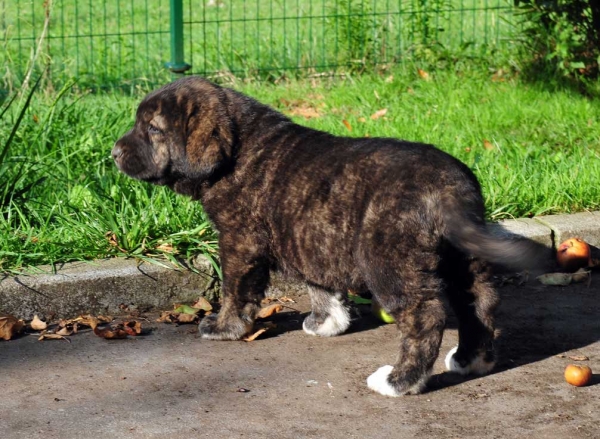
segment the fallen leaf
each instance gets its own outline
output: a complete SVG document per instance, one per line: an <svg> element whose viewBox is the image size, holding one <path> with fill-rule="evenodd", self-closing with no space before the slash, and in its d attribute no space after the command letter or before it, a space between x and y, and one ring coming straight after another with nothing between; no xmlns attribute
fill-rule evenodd
<svg viewBox="0 0 600 439"><path fill-rule="evenodd" d="M504 82L505 80L504 75L505 77L503 69L499 69L493 74L491 78L492 82Z"/></svg>
<svg viewBox="0 0 600 439"><path fill-rule="evenodd" d="M154 249L167 253L172 253L177 254L178 252L173 246L172 244L168 243L163 243L159 245Z"/></svg>
<svg viewBox="0 0 600 439"><path fill-rule="evenodd" d="M487 150L491 150L494 149L494 146L489 140L485 139L483 141L484 148Z"/></svg>
<svg viewBox="0 0 600 439"><path fill-rule="evenodd" d="M543 275L538 276L537 278L542 284L546 285L561 286L565 286L571 283L572 279L572 275L567 273L548 273Z"/></svg>
<svg viewBox="0 0 600 439"><path fill-rule="evenodd" d="M393 75L389 75L384 81L385 83L389 83L393 82L394 78L394 76Z"/></svg>
<svg viewBox="0 0 600 439"><path fill-rule="evenodd" d="M267 318L273 315L274 314L282 311L283 307L281 304L273 304L261 309L257 315L257 319L262 319Z"/></svg>
<svg viewBox="0 0 600 439"><path fill-rule="evenodd" d="M91 327L92 329L96 327L100 322L109 323L114 319L110 316L99 316L95 317L90 314L81 315L76 318L72 319L61 319L59 322L59 327L65 327L73 325L74 329L74 332L77 332L75 325L81 325Z"/></svg>
<svg viewBox="0 0 600 439"><path fill-rule="evenodd" d="M181 313L176 316L177 323L191 323L195 322L198 317L196 314Z"/></svg>
<svg viewBox="0 0 600 439"><path fill-rule="evenodd" d="M366 122L366 118L364 117L360 117L356 120L358 120L358 122L364 123Z"/></svg>
<svg viewBox="0 0 600 439"><path fill-rule="evenodd" d="M183 304L179 305L174 308L173 313L177 313L188 314L196 315L200 310L200 309Z"/></svg>
<svg viewBox="0 0 600 439"><path fill-rule="evenodd" d="M70 329L69 327L65 327L63 328L62 328L54 334L64 336L69 336L76 332L74 329Z"/></svg>
<svg viewBox="0 0 600 439"><path fill-rule="evenodd" d="M160 316L156 321L159 322L172 323L176 321L176 317L174 317L172 312L170 311L163 311Z"/></svg>
<svg viewBox="0 0 600 439"><path fill-rule="evenodd" d="M588 271L584 269L580 269L574 273L571 274L572 280L574 282L582 282L587 280L590 279L591 275L590 271Z"/></svg>
<svg viewBox="0 0 600 439"><path fill-rule="evenodd" d="M369 117L373 120L379 119L380 118L387 114L387 108L383 108L385 109L378 110Z"/></svg>
<svg viewBox="0 0 600 439"><path fill-rule="evenodd" d="M570 355L566 357L573 361L589 361L589 357L582 355Z"/></svg>
<svg viewBox="0 0 600 439"><path fill-rule="evenodd" d="M212 306L208 301L208 300L203 297L200 297L191 307L196 308L205 311L212 311L213 307Z"/></svg>
<svg viewBox="0 0 600 439"><path fill-rule="evenodd" d="M56 333L42 333L38 339L39 341L48 340L62 340L66 341L70 343L70 340L62 335L60 335Z"/></svg>
<svg viewBox="0 0 600 439"><path fill-rule="evenodd" d="M273 302L286 303L296 303L295 300L286 296L282 296L284 297L267 297L261 300L261 304L269 304Z"/></svg>
<svg viewBox="0 0 600 439"><path fill-rule="evenodd" d="M127 253L127 251L120 247L118 241L117 234L111 231L107 231L104 236L108 241L110 246L114 247L121 251L122 252Z"/></svg>
<svg viewBox="0 0 600 439"><path fill-rule="evenodd" d="M342 121L346 128L350 131L352 131L352 127L350 123L346 120L345 119Z"/></svg>
<svg viewBox="0 0 600 439"><path fill-rule="evenodd" d="M373 300L364 298L358 295L349 295L348 297L350 301L351 301L356 304L372 304L372 301Z"/></svg>
<svg viewBox="0 0 600 439"><path fill-rule="evenodd" d="M128 335L135 336L139 335L142 331L141 322L134 320L130 321L125 321L123 324L123 328L127 333Z"/></svg>
<svg viewBox="0 0 600 439"><path fill-rule="evenodd" d="M267 328L261 328L251 335L245 338L243 338L244 341L249 342L253 341L262 334L267 331Z"/></svg>
<svg viewBox="0 0 600 439"><path fill-rule="evenodd" d="M100 319L89 315L85 316L82 316L76 319L75 319L73 323L76 322L81 325L89 326L93 329L95 329L99 323Z"/></svg>
<svg viewBox="0 0 600 439"><path fill-rule="evenodd" d="M305 118L306 119L317 118L321 117L321 115L317 109L313 107L307 106L303 106L295 108L294 108L288 112L292 116L300 116Z"/></svg>
<svg viewBox="0 0 600 439"><path fill-rule="evenodd" d="M430 80L430 76L429 73L421 69L418 69L418 74L422 79L426 80Z"/></svg>
<svg viewBox="0 0 600 439"><path fill-rule="evenodd" d="M120 328L114 328L107 327L101 329L96 326L93 330L96 335L102 338L107 339L123 339L127 338L127 333L124 329Z"/></svg>
<svg viewBox="0 0 600 439"><path fill-rule="evenodd" d="M41 331L46 329L47 327L47 323L42 321L36 314L30 323L30 327L34 330L37 331Z"/></svg>
<svg viewBox="0 0 600 439"><path fill-rule="evenodd" d="M15 335L21 332L24 326L24 322L11 315L5 316L0 316L0 339L9 340Z"/></svg>

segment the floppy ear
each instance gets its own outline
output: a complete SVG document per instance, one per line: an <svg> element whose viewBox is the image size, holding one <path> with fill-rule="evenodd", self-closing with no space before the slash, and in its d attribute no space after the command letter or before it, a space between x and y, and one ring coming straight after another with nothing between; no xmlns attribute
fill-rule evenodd
<svg viewBox="0 0 600 439"><path fill-rule="evenodd" d="M210 176L216 170L231 160L233 152L233 123L227 111L225 94L219 89L213 89L208 92L196 95L194 101L190 103L186 128L186 143L187 177L204 179Z"/></svg>

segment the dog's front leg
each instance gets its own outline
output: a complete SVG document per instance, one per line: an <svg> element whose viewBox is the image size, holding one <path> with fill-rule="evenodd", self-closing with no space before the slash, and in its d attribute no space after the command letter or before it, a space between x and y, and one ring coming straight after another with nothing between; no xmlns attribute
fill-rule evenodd
<svg viewBox="0 0 600 439"><path fill-rule="evenodd" d="M206 316L199 325L199 332L203 338L218 340L238 340L252 331L254 321L257 313L261 306L261 301L264 297L264 292L269 280L269 266L266 258L258 255L254 252L241 252L238 244L230 253L227 247L221 247L221 258L223 274L222 297L222 306L219 314Z"/></svg>

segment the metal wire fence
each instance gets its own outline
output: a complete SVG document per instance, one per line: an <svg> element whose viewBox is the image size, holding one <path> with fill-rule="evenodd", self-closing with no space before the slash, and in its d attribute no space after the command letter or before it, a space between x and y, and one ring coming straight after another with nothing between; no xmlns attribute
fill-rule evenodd
<svg viewBox="0 0 600 439"><path fill-rule="evenodd" d="M1 65L5 66L4 81L22 81L32 62L40 69L46 67L54 83L76 77L82 83L98 86L162 81L170 76L166 61L172 68L206 75L233 74L238 76L299 75L333 71L339 69L360 69L379 64L398 63L411 56L418 56L419 50L425 47L468 55L508 49L513 7L505 0L177 0L114 0L106 3L88 0L0 0Z"/></svg>

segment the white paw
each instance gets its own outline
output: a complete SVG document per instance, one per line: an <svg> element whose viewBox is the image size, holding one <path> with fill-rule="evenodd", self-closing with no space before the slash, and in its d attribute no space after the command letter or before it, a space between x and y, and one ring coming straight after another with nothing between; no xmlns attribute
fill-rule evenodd
<svg viewBox="0 0 600 439"><path fill-rule="evenodd" d="M466 375L469 373L467 368L462 368L455 360L453 356L458 351L458 346L456 346L450 350L445 358L445 365L447 370L449 371L458 373L462 375Z"/></svg>
<svg viewBox="0 0 600 439"><path fill-rule="evenodd" d="M448 371L454 372L463 375L473 374L482 375L489 373L493 368L495 364L494 362L489 362L485 360L483 354L477 357L469 364L465 367L460 366L454 358L454 354L458 351L458 345L449 351L445 359L445 365Z"/></svg>
<svg viewBox="0 0 600 439"><path fill-rule="evenodd" d="M338 335L346 331L350 324L350 315L346 306L337 297L332 297L330 302L329 315L321 325L320 324L316 330L311 329L306 326L306 319L303 323L303 330L308 334L329 337Z"/></svg>
<svg viewBox="0 0 600 439"><path fill-rule="evenodd" d="M369 388L385 396L397 397L402 395L393 387L389 384L388 378L394 367L390 365L386 365L381 367L367 378L367 383Z"/></svg>

